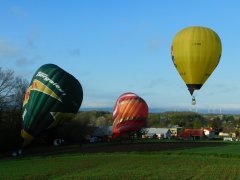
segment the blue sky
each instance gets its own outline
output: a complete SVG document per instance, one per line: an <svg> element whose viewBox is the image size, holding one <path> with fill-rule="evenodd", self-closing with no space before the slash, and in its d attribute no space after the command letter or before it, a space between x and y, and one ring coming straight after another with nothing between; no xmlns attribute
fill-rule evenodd
<svg viewBox="0 0 240 180"><path fill-rule="evenodd" d="M37 68L46 63L54 63L72 74L81 82L84 92L84 98L82 107L112 107L119 96L125 92L133 92L145 99L150 108L164 108L177 109L184 108L191 109L191 98L185 85L172 63L170 52L171 43L176 33L187 26L206 26L217 32L221 39L223 48L222 55L219 65L201 89L196 93L197 105L193 108L233 108L240 109L240 98L239 67L240 63L238 55L240 51L239 41L240 23L239 1L211 1L205 0L199 1L185 0L181 1L175 0L164 1L156 0L77 0L73 1L59 0L44 1L22 0L2 0L0 8L0 68L14 70L16 74L30 80Z"/></svg>

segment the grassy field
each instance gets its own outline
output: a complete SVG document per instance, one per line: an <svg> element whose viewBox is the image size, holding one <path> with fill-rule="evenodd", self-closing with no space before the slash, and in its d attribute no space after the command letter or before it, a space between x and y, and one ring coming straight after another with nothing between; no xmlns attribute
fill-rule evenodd
<svg viewBox="0 0 240 180"><path fill-rule="evenodd" d="M0 159L0 179L239 179L240 175L240 143L229 143L225 146L213 147L205 147L185 149L169 151L153 152L98 153L84 153L65 154L42 156L31 156L16 158L8 158Z"/></svg>

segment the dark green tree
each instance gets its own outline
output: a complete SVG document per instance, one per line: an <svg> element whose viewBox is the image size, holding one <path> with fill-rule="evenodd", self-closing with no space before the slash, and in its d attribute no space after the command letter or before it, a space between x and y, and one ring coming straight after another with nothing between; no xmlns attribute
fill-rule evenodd
<svg viewBox="0 0 240 180"><path fill-rule="evenodd" d="M211 127L218 133L218 132L222 131L223 127L221 119L219 117L215 117L212 121Z"/></svg>

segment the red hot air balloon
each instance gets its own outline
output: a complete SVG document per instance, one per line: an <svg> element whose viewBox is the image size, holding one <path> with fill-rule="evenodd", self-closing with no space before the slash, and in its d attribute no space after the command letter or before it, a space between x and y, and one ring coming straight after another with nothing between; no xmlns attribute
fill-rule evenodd
<svg viewBox="0 0 240 180"><path fill-rule="evenodd" d="M120 96L117 101L114 107L113 114L113 120L112 135L112 139L116 139L116 138L129 132L137 131L141 129L144 126L148 116L148 106L147 104L142 98L135 94L128 92L130 93L125 93Z"/></svg>

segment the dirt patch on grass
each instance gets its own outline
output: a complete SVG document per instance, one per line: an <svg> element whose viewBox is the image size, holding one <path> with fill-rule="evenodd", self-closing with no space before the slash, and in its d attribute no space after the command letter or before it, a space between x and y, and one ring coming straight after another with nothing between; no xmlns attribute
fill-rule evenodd
<svg viewBox="0 0 240 180"><path fill-rule="evenodd" d="M221 146L226 145L226 143L220 142L162 142L140 143L132 143L126 142L124 143L119 143L99 144L95 144L81 145L83 146L77 145L67 145L58 147L48 146L44 147L40 147L28 148L23 151L25 156L26 155L32 155L36 154L41 155L52 155L56 154L73 153L101 153L128 152L152 152L170 150L182 149L186 149L200 147L206 147Z"/></svg>
<svg viewBox="0 0 240 180"><path fill-rule="evenodd" d="M146 152L161 151L170 150L183 149L190 148L203 147L220 146L225 144L223 143L216 142L218 143L210 142L156 142L154 143L133 143L111 144L106 146L88 147L83 147L79 150L82 152L87 153L107 152L111 153L114 152Z"/></svg>

